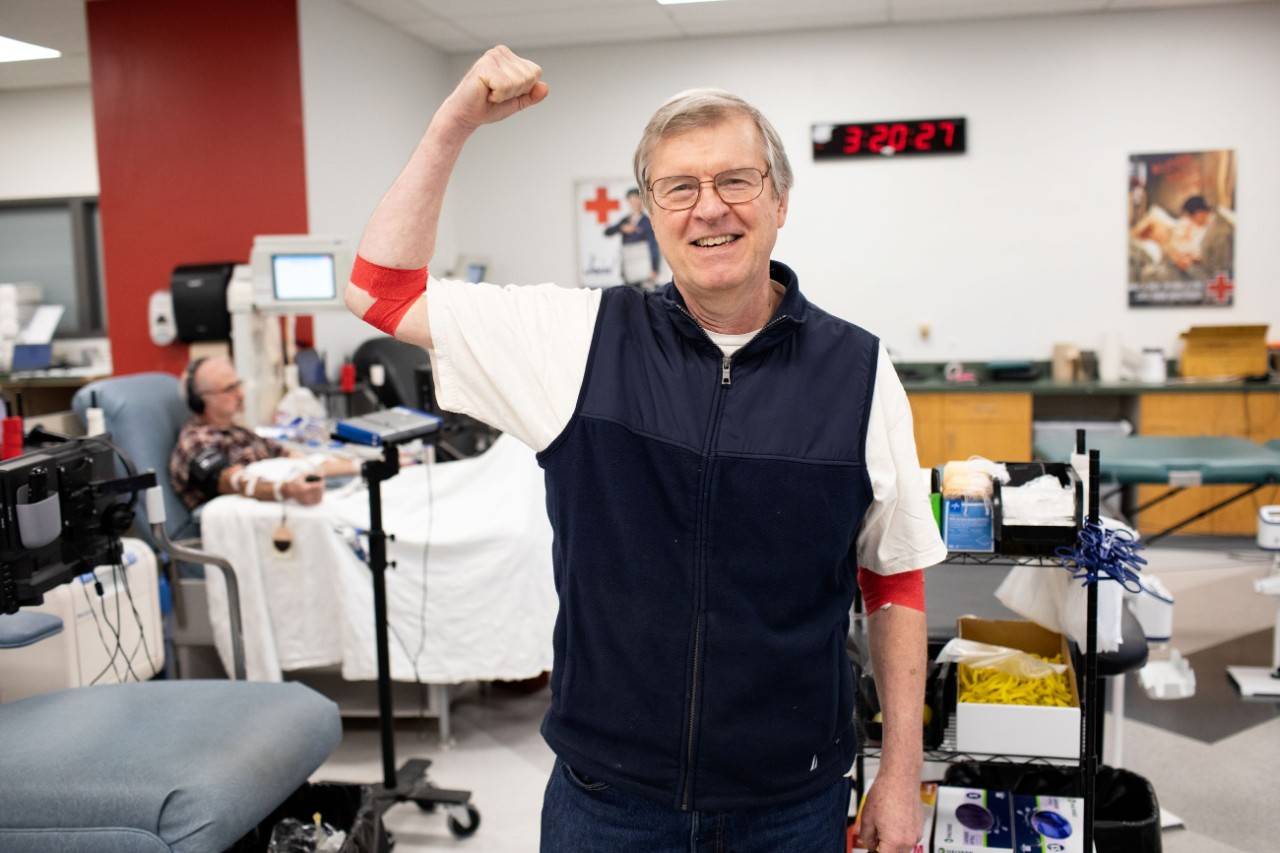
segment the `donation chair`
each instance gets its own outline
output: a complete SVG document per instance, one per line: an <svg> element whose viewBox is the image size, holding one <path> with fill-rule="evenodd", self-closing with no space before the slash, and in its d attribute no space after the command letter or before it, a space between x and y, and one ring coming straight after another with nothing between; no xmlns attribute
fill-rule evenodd
<svg viewBox="0 0 1280 853"><path fill-rule="evenodd" d="M170 487L168 475L169 458L182 427L191 414L179 395L179 380L170 374L151 372L94 381L77 390L72 400L72 407L83 426L86 422L88 410L96 399L97 406L103 410L104 422L112 440L139 471L154 470L163 492L167 518L166 529L172 539L198 537L198 523ZM139 500L135 510L138 514L140 537L155 547L143 501Z"/></svg>
<svg viewBox="0 0 1280 853"><path fill-rule="evenodd" d="M0 853L208 853L226 850L251 831L306 782L342 739L338 706L301 684L210 681L156 681L73 688L0 705ZM54 615L20 612L0 617L0 651L32 644L62 631L62 621Z"/></svg>

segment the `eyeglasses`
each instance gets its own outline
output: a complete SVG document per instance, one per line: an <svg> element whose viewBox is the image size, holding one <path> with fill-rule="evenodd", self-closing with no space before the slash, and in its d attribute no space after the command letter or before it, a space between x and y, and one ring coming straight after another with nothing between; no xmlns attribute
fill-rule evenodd
<svg viewBox="0 0 1280 853"><path fill-rule="evenodd" d="M650 183L648 189L655 203L664 210L679 211L690 209L698 203L703 184L711 184L722 201L727 204L741 204L758 198L762 192L764 179L769 176L768 170L763 172L754 168L740 168L721 172L708 181L699 181L695 176L675 176L662 178Z"/></svg>
<svg viewBox="0 0 1280 853"><path fill-rule="evenodd" d="M200 396L209 396L230 393L237 391L241 388L243 384L242 380L237 380L220 389L200 391Z"/></svg>

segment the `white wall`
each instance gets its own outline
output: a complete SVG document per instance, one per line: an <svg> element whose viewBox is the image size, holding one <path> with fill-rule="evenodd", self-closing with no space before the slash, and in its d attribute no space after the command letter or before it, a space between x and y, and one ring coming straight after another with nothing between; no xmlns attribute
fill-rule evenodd
<svg viewBox="0 0 1280 853"><path fill-rule="evenodd" d="M98 195L99 187L91 94L90 87L77 86L0 91L0 199L20 199Z"/></svg>
<svg viewBox="0 0 1280 853"><path fill-rule="evenodd" d="M1127 344L1174 347L1179 332L1194 323L1272 322L1280 333L1280 148L1280 8L1271 5L995 21L532 51L552 89L546 103L474 136L463 156L453 188L457 250L489 255L496 280L571 282L574 273L573 180L629 173L632 150L651 111L671 93L694 86L721 85L753 101L778 126L798 177L775 256L794 265L812 301L881 335L898 357L915 359L1047 357L1055 340L1095 346L1104 332L1121 332ZM1127 309L1126 222L1127 156L1132 153L1235 148L1239 164L1236 306L1230 309ZM885 162L814 163L808 143L812 123L956 115L968 117L968 155ZM919 322L932 323L933 340L924 344L915 333ZM452 59L455 80L473 59Z"/></svg>
<svg viewBox="0 0 1280 853"><path fill-rule="evenodd" d="M354 249L372 210L400 171L424 131L434 106L441 102L456 82L443 54L371 16L334 0L298 2L301 55L308 218L311 233L348 237ZM317 345L326 354L331 372L360 342L378 333L344 311L315 314ZM446 206L436 257L451 259L453 248L450 212Z"/></svg>

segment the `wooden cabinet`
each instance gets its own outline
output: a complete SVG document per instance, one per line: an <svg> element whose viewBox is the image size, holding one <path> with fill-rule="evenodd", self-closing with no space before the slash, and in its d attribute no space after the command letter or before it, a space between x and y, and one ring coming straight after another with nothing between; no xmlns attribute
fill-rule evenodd
<svg viewBox="0 0 1280 853"><path fill-rule="evenodd" d="M1273 391L1244 391L1217 393L1173 392L1142 394L1139 400L1138 433L1145 435L1188 436L1230 436L1246 438L1261 443L1280 437L1280 393ZM1143 533L1153 534L1243 490L1245 485L1193 487L1141 514L1138 520ZM1210 535L1255 535L1257 507L1280 502L1280 487L1267 487L1182 529L1180 533ZM1138 502L1144 503L1168 490L1167 486L1141 486L1138 491Z"/></svg>
<svg viewBox="0 0 1280 853"><path fill-rule="evenodd" d="M977 455L1000 461L1018 461L1031 459L1031 395L1024 393L987 393L949 392L909 394L920 465L931 467L950 461Z"/></svg>

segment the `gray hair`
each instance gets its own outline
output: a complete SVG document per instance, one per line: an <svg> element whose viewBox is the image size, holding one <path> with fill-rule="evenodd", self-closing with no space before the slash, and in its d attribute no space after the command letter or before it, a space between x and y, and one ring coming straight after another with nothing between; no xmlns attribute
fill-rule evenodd
<svg viewBox="0 0 1280 853"><path fill-rule="evenodd" d="M637 183L642 189L642 197L647 209L650 203L649 182L647 172L653 150L662 139L688 131L712 126L738 115L744 115L752 121L764 143L764 152L776 196L786 193L793 185L793 173L783 145L776 130L760 111L743 99L724 90L711 88L699 88L681 92L672 97L658 109L647 124L634 156L633 167Z"/></svg>

